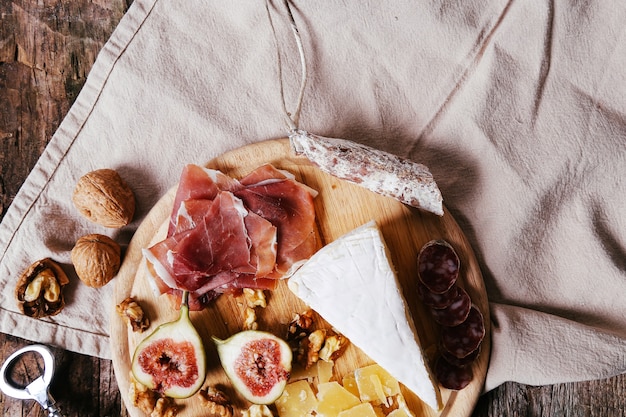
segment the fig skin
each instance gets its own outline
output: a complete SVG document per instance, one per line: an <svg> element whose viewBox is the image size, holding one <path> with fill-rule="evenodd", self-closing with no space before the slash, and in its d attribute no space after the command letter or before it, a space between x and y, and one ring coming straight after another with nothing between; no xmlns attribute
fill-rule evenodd
<svg viewBox="0 0 626 417"><path fill-rule="evenodd" d="M284 390L290 375L292 360L292 352L287 342L269 332L254 330L244 330L223 341L213 336L222 366L234 387L244 398L254 404L270 404L276 401Z"/></svg>
<svg viewBox="0 0 626 417"><path fill-rule="evenodd" d="M131 370L136 380L147 387L167 397L184 399L194 395L202 386L206 377L206 358L204 346L201 338L191 321L189 316L188 293L184 292L180 310L180 317L176 320L162 324L139 344L135 350L132 361Z"/></svg>

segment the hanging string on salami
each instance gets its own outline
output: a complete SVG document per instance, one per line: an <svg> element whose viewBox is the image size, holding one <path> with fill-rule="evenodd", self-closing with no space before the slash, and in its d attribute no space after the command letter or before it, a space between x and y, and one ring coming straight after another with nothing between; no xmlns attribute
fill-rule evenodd
<svg viewBox="0 0 626 417"><path fill-rule="evenodd" d="M302 40L288 1L284 0L300 57L301 71L300 87L295 109L292 113L287 110L283 85L283 76L277 36L267 1L266 8L274 36L277 52L278 71L282 107L288 129L290 142L293 152L297 155L303 155L322 170L337 178L356 184L378 194L396 199L408 205L443 217L443 199L440 191L429 168L424 165L366 145L343 139L324 137L310 133L298 127L307 80L307 67Z"/></svg>

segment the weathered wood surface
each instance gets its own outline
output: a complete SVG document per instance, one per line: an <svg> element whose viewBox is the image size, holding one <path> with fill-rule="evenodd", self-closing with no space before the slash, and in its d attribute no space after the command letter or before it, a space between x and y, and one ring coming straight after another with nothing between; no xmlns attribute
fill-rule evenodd
<svg viewBox="0 0 626 417"><path fill-rule="evenodd" d="M130 4L131 0L88 1L84 0L0 0L0 210L3 215L84 83L87 74L97 55ZM537 387L508 383L482 396L472 417L531 416L613 417L626 415L626 374L604 380ZM68 417L85 416L127 417L114 375L111 362L53 348L58 372L50 390ZM42 417L46 415L36 403L19 401L2 395L0 399L0 416ZM0 333L0 362L4 361L11 353L30 342ZM18 376L37 375L38 369L34 367L16 370Z"/></svg>

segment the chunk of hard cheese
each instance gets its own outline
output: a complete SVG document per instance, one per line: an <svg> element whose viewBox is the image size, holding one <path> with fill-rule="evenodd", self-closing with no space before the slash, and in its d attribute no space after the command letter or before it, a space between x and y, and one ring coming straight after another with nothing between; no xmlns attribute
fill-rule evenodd
<svg viewBox="0 0 626 417"><path fill-rule="evenodd" d="M419 343L413 320L408 310L383 237L376 223L371 221L326 245L314 255L289 278L288 285L291 291L306 303L366 354L434 410L439 410L443 407L440 391L429 368Z"/></svg>

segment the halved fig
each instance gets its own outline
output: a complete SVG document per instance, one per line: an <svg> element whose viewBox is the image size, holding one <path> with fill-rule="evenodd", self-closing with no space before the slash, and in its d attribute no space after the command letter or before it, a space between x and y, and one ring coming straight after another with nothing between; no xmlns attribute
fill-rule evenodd
<svg viewBox="0 0 626 417"><path fill-rule="evenodd" d="M213 337L222 366L233 385L244 398L255 404L271 404L281 395L285 388L291 372L292 352L288 344L282 339L268 332L252 330L248 330L237 333L224 341Z"/></svg>
<svg viewBox="0 0 626 417"><path fill-rule="evenodd" d="M197 392L203 384L206 376L206 362L204 346L201 338L190 320L188 302L188 293L184 292L180 310L180 316L177 320L162 324L136 347L132 360L131 369L136 380L150 389L155 391L164 396L175 398L188 398Z"/></svg>

